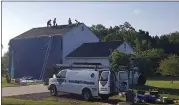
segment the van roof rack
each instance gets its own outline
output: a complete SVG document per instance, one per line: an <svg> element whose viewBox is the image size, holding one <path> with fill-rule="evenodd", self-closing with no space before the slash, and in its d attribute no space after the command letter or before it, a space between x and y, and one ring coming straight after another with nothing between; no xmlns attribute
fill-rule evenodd
<svg viewBox="0 0 179 105"><path fill-rule="evenodd" d="M56 64L56 66L57 68L64 67L72 69L73 68L88 68L89 70L89 68L97 70L97 69L110 68L109 66L99 65L94 65L90 64L92 65L88 64L89 65L85 64L81 65L83 64Z"/></svg>
<svg viewBox="0 0 179 105"><path fill-rule="evenodd" d="M77 65L103 65L100 63L83 63L75 62L72 64Z"/></svg>

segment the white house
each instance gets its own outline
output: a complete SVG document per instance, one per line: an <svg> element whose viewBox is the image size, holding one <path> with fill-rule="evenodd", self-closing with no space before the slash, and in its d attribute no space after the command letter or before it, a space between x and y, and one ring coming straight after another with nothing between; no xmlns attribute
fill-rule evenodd
<svg viewBox="0 0 179 105"><path fill-rule="evenodd" d="M133 54L134 53L132 47L126 42L94 42L90 43L85 43L83 44L79 47L66 56L66 59L68 64L77 63L102 63L100 64L108 66L110 64L109 62L109 58L113 51L115 50L119 50L120 52L129 53Z"/></svg>

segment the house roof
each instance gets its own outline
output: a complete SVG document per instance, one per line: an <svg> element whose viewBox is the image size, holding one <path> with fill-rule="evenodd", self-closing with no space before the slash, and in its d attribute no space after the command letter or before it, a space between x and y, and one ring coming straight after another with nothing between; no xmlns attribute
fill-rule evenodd
<svg viewBox="0 0 179 105"><path fill-rule="evenodd" d="M80 24L73 24L71 25L60 25L55 27L51 26L53 27L43 27L33 28L19 35L12 39L27 38L32 37L47 36L62 35L67 32L73 28L78 26ZM81 24L83 23L79 23Z"/></svg>
<svg viewBox="0 0 179 105"><path fill-rule="evenodd" d="M118 42L101 42L89 43L85 43L83 44L72 52L65 57L108 57L111 53L112 51L110 50L114 50L118 48L123 42L122 42L116 41Z"/></svg>

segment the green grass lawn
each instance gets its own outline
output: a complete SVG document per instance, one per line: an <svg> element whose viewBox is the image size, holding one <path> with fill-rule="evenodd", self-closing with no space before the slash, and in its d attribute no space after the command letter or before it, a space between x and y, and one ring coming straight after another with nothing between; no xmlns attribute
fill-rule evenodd
<svg viewBox="0 0 179 105"><path fill-rule="evenodd" d="M179 99L179 79L178 81L174 81L174 83L170 83L170 81L165 81L159 80L161 81L155 80L151 80L147 81L146 85L153 87L157 87L159 90L160 92L160 90L164 92L165 93L161 96L165 96L176 99Z"/></svg>
<svg viewBox="0 0 179 105"><path fill-rule="evenodd" d="M50 99L45 99L41 101L26 100L15 99L11 98L2 98L2 105L101 105L100 102L94 102L80 101L65 101L57 102L56 100Z"/></svg>
<svg viewBox="0 0 179 105"><path fill-rule="evenodd" d="M148 90L152 88L152 89L154 88L158 88L159 92L160 91L164 93L160 95L162 96L166 96L170 98L179 99L179 80L174 81L174 83L171 83L170 80L160 80L150 79L152 80L148 80L146 83L146 86L136 87L136 89Z"/></svg>
<svg viewBox="0 0 179 105"><path fill-rule="evenodd" d="M24 86L22 85L18 85L13 82L15 81L10 82L12 83L7 83L5 78L2 78L1 83L2 88L7 87L11 87L20 86ZM35 85L40 83L29 83L26 85Z"/></svg>

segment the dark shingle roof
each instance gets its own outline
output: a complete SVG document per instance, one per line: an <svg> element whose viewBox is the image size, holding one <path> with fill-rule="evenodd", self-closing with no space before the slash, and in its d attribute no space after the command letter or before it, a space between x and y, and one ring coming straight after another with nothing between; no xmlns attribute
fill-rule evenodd
<svg viewBox="0 0 179 105"><path fill-rule="evenodd" d="M103 42L89 43L85 43L83 44L72 52L65 57L107 57L111 54L111 50L114 50L119 47L122 43L123 42L119 42L120 41L116 42Z"/></svg>
<svg viewBox="0 0 179 105"><path fill-rule="evenodd" d="M80 24L76 25L78 24L74 24L70 25L60 25L55 27L51 26L53 27L45 27L33 28L23 33L18 36L17 36L14 38L12 39L16 39L19 38L17 39L21 38L19 39L24 38L35 37L44 36L48 36L61 35L65 35L63 34L69 31L69 30L79 25Z"/></svg>

